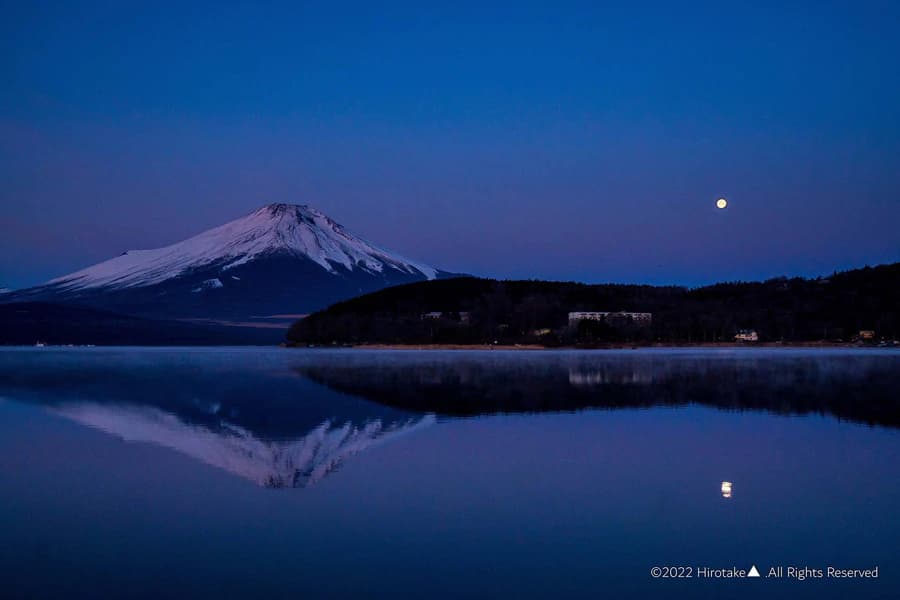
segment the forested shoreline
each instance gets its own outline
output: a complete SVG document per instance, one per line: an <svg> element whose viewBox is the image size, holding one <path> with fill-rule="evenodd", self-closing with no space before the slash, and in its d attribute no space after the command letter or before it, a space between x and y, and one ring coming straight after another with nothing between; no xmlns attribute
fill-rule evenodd
<svg viewBox="0 0 900 600"><path fill-rule="evenodd" d="M389 288L333 305L295 323L287 334L290 345L371 344L538 344L544 346L590 346L614 343L649 344L653 343L700 344L732 341L739 330L754 330L762 342L851 342L863 331L875 332L869 343L900 338L900 262L836 273L818 278L778 278L760 282L732 282L691 289L675 286L592 284L530 280L508 281L468 277L423 282ZM638 323L629 318L569 321L569 313L578 311L640 312L653 314L650 323Z"/></svg>

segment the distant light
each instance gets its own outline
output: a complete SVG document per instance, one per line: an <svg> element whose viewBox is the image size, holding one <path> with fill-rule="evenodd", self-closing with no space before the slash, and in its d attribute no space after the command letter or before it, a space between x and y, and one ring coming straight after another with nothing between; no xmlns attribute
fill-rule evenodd
<svg viewBox="0 0 900 600"><path fill-rule="evenodd" d="M717 208L722 209L726 208L728 204L727 200L724 198L719 198L716 203Z"/></svg>
<svg viewBox="0 0 900 600"><path fill-rule="evenodd" d="M724 498L732 498L732 482L726 481L722 481L721 486L721 493Z"/></svg>

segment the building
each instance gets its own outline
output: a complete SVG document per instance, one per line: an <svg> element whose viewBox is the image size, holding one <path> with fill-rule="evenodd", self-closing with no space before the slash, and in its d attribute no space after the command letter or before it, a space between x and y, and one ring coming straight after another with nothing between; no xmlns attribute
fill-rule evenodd
<svg viewBox="0 0 900 600"><path fill-rule="evenodd" d="M871 341L875 339L875 330L860 330L859 332L858 339L865 341Z"/></svg>
<svg viewBox="0 0 900 600"><path fill-rule="evenodd" d="M734 336L734 340L738 342L758 342L759 338L758 334L755 330L749 329L742 329Z"/></svg>
<svg viewBox="0 0 900 600"><path fill-rule="evenodd" d="M455 312L431 311L432 312L421 313L421 320L434 320L445 319L453 321L458 321L463 324L468 324L470 321L470 312L464 311Z"/></svg>
<svg viewBox="0 0 900 600"><path fill-rule="evenodd" d="M610 323L627 322L632 322L636 325L645 326L649 326L652 321L652 313L636 312L585 311L568 312L568 320L570 325L575 325L580 321L586 320L605 321Z"/></svg>

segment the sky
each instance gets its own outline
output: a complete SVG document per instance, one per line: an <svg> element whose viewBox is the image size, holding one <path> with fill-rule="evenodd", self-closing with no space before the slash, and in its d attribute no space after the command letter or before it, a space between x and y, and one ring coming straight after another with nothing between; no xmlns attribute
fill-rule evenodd
<svg viewBox="0 0 900 600"><path fill-rule="evenodd" d="M897 2L392 3L4 2L0 38L0 287L26 287L118 255L125 250L165 246L274 202L311 204L370 241L443 269L495 277L696 285L788 275L814 276L839 270L900 260L900 6ZM718 197L729 198L727 210L714 208Z"/></svg>

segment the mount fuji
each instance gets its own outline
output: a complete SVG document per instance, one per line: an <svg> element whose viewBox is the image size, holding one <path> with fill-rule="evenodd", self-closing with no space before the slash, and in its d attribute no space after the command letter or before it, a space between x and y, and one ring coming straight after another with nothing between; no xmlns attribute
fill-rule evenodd
<svg viewBox="0 0 900 600"><path fill-rule="evenodd" d="M35 287L3 294L2 302L42 301L74 304L152 318L184 318L239 321L307 313L345 299L394 285L455 276L381 248L355 235L318 210L307 205L269 204L243 217L169 246L148 250L130 250L114 258Z"/></svg>

